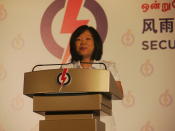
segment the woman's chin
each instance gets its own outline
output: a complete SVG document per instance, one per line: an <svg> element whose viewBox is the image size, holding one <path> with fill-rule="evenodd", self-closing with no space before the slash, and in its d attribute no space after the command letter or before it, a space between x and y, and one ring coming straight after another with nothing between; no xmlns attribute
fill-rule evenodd
<svg viewBox="0 0 175 131"><path fill-rule="evenodd" d="M83 58L87 59L88 57L90 59L92 57L88 54L80 54L82 57Z"/></svg>
<svg viewBox="0 0 175 131"><path fill-rule="evenodd" d="M84 56L88 56L90 55L86 52L83 52L83 51L79 53L80 55L84 57Z"/></svg>

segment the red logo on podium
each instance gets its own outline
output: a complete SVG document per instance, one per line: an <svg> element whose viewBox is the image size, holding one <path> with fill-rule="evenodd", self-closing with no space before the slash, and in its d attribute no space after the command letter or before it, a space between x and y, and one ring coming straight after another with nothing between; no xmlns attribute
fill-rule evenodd
<svg viewBox="0 0 175 131"><path fill-rule="evenodd" d="M68 68L64 68L62 72L58 74L57 79L58 84L62 86L68 85L70 83L71 79L71 77L69 73L68 72Z"/></svg>

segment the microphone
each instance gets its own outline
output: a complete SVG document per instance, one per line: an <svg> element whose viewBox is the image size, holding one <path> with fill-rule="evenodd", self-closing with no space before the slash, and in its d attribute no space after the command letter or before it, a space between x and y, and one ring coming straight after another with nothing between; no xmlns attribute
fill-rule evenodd
<svg viewBox="0 0 175 131"><path fill-rule="evenodd" d="M70 62L71 63L59 64L41 64L35 65L32 69L32 73L34 71L36 67L43 66L53 66L58 65L59 66L64 65L68 65L72 63Z"/></svg>
<svg viewBox="0 0 175 131"><path fill-rule="evenodd" d="M72 64L72 62L68 63L62 64L40 64L36 65L32 68L32 72L34 72L35 68L41 66L52 66L59 65L57 66L66 65ZM107 65L106 67L105 63L100 62L100 63L86 62L81 62L79 63L90 64L100 64L104 66L105 68L106 71L107 69Z"/></svg>

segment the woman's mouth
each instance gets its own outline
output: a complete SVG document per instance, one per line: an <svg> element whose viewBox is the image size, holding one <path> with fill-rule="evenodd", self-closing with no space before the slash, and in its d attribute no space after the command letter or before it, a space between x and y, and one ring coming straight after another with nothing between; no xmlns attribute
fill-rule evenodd
<svg viewBox="0 0 175 131"><path fill-rule="evenodd" d="M80 47L80 51L81 50L83 51L87 49L87 47Z"/></svg>

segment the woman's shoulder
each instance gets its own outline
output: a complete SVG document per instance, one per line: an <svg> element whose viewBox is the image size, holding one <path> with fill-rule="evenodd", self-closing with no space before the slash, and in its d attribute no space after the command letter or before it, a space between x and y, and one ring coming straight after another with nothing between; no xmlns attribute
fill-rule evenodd
<svg viewBox="0 0 175 131"><path fill-rule="evenodd" d="M114 61L106 60L100 60L95 62L104 63L106 65L107 69L111 71L115 69L116 67L116 63Z"/></svg>
<svg viewBox="0 0 175 131"><path fill-rule="evenodd" d="M106 60L100 60L99 62L103 63L107 66L111 66L116 64L115 63L114 61Z"/></svg>
<svg viewBox="0 0 175 131"><path fill-rule="evenodd" d="M114 64L115 62L114 61L106 60L101 60L101 62L108 64Z"/></svg>
<svg viewBox="0 0 175 131"><path fill-rule="evenodd" d="M112 74L114 77L116 81L120 81L120 79L117 67L116 68L116 63L114 61L106 60L101 60L101 62L105 64L107 68L107 70L109 70Z"/></svg>

